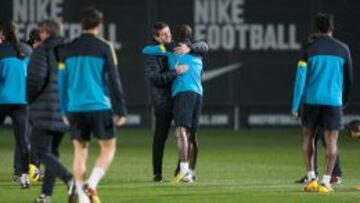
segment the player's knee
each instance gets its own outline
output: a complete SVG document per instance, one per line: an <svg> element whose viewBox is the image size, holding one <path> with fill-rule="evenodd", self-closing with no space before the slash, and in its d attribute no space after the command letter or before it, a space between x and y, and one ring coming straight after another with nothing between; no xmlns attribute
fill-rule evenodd
<svg viewBox="0 0 360 203"><path fill-rule="evenodd" d="M332 157L336 158L334 157L336 157L338 152L337 151L337 146L335 145L336 146L327 147L326 151L326 155Z"/></svg>
<svg viewBox="0 0 360 203"><path fill-rule="evenodd" d="M101 153L106 155L109 156L113 156L116 152L116 144L115 140L108 140L106 141L101 141L99 142L100 144Z"/></svg>

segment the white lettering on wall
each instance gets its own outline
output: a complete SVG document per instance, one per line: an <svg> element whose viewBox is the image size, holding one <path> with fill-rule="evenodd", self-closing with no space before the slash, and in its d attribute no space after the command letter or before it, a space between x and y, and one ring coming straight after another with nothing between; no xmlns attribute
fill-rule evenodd
<svg viewBox="0 0 360 203"><path fill-rule="evenodd" d="M57 18L63 21L63 14L64 0L13 0L13 13L12 13L14 21L16 21L19 29L19 37L22 39L26 39L30 32L35 28L36 28L41 21L51 18ZM119 50L122 46L120 42L117 39L117 25L114 23L110 23L103 26L102 37L110 40L113 44L115 49ZM64 22L64 33L67 38L72 39L79 36L82 30L80 23L74 23Z"/></svg>
<svg viewBox="0 0 360 203"><path fill-rule="evenodd" d="M245 22L244 16L245 10L245 0L194 0L194 23L195 21L194 31L195 39L207 41L211 50L224 50L229 51L237 49L238 50L252 50L256 51L263 50L299 50L301 46L296 37L296 24L272 23L265 24L257 23L249 24Z"/></svg>

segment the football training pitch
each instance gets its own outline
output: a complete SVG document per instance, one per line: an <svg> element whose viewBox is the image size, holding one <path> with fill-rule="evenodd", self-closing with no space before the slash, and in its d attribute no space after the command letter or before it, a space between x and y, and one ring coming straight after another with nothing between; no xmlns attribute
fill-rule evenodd
<svg viewBox="0 0 360 203"><path fill-rule="evenodd" d="M217 130L201 129L199 135L200 151L196 173L197 181L193 184L173 184L169 182L174 172L177 159L173 134L170 135L166 146L163 168L165 181L161 183L152 183L151 151L152 135L152 130L118 130L118 151L112 166L100 184L98 190L103 203L134 202L142 202L167 203L172 202L191 203L198 202L205 203L212 202L277 203L338 202L360 202L360 191L353 191L352 186L360 183L360 142L354 141L342 134L339 139L339 143L343 172L343 184L334 187L335 192L330 194L308 193L303 192L303 185L294 183L294 180L298 179L305 173L300 148L300 129L263 129L244 130L237 132L229 130ZM13 137L10 129L2 129L0 133L0 203L21 203L32 202L39 193L40 186L37 182L28 190L21 190L18 184L12 182ZM61 151L61 159L69 169L71 166L71 155L72 151L69 136L65 136ZM52 200L53 203L63 203L67 201L66 188L58 181ZM92 167L98 148L92 141L90 158L88 162L88 172ZM319 155L320 173L322 175L323 148L321 148Z"/></svg>

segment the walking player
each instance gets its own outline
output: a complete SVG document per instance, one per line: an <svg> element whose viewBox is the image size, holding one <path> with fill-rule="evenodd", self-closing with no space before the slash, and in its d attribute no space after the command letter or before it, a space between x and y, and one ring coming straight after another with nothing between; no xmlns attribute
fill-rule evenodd
<svg viewBox="0 0 360 203"><path fill-rule="evenodd" d="M59 50L59 55L64 64L59 67L59 73L60 93L63 112L69 120L73 142L74 151L73 166L73 173L76 183L76 187L79 199L81 203L95 202L100 202L97 192L96 187L109 167L114 157L116 149L116 141L113 121L118 126L122 126L125 122L126 110L124 96L117 67L117 60L115 51L110 43L97 37L100 32L100 27L103 20L103 14L97 9L91 7L84 10L81 15L82 35L71 42ZM88 148L91 132L96 137L100 148L100 152L87 183L83 182L86 169L86 162L88 154Z"/></svg>

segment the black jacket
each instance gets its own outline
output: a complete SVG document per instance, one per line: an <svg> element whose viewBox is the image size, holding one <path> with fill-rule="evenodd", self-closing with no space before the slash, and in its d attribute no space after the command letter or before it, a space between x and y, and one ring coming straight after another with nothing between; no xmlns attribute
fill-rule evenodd
<svg viewBox="0 0 360 203"><path fill-rule="evenodd" d="M52 36L45 40L39 47L34 50L29 62L27 74L27 100L30 106L30 122L34 128L48 130L63 132L67 130L67 126L63 123L60 106L57 79L57 62L54 51L55 47L65 43L64 37Z"/></svg>
<svg viewBox="0 0 360 203"><path fill-rule="evenodd" d="M152 87L152 99L155 109L167 108L171 107L172 100L171 93L171 85L174 80L177 76L176 70L169 70L167 56L157 56L145 55L145 75L149 80ZM208 50L208 46L205 42L199 41L201 42L185 43L191 48L191 53L195 54L204 55ZM174 46L172 41L169 46L170 47Z"/></svg>
<svg viewBox="0 0 360 203"><path fill-rule="evenodd" d="M145 75L149 80L151 85L152 101L155 108L156 109L168 107L172 103L171 90L171 85L173 81L177 76L176 70L169 70L167 56L157 56L145 55Z"/></svg>

